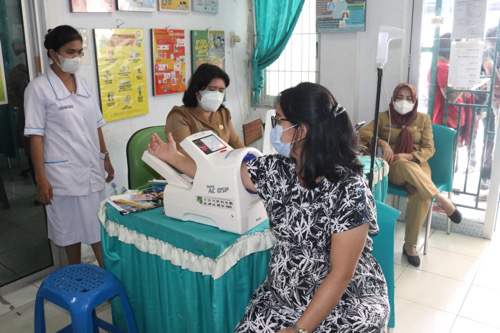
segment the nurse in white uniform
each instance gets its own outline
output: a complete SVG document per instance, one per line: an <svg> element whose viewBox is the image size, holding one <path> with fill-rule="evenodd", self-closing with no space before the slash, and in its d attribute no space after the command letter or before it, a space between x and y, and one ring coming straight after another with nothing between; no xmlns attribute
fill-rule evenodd
<svg viewBox="0 0 500 333"><path fill-rule="evenodd" d="M46 73L31 81L25 92L25 107L26 119L24 135L30 137L31 151L37 185L36 199L46 206L48 221L48 236L56 245L65 247L69 264L75 264L81 262L81 242L90 243L101 268L103 264L100 236L100 225L97 214L100 201L105 199L105 183L113 180L114 172L106 147L101 128L105 123L98 105L87 82L76 74L83 54L82 39L77 30L69 26L63 25L50 30L45 37L44 45L52 62Z"/></svg>

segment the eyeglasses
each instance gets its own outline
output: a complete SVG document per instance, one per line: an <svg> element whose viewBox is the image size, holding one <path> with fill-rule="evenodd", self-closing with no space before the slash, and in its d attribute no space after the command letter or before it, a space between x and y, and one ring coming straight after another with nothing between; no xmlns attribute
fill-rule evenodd
<svg viewBox="0 0 500 333"><path fill-rule="evenodd" d="M275 116L271 116L271 124L273 128L277 125L279 121L288 121L287 119L283 118L280 119Z"/></svg>

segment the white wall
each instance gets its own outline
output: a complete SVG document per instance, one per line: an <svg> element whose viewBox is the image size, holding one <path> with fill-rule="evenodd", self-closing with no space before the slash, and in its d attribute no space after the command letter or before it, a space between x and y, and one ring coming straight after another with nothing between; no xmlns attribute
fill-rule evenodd
<svg viewBox="0 0 500 333"><path fill-rule="evenodd" d="M345 106L352 118L353 122L373 120L375 109L377 82L377 71L375 62L379 29L383 24L406 30L406 39L392 41L389 45L388 60L383 73L380 107L380 111L385 111L388 107L393 89L397 84L407 80L408 64L409 37L411 24L411 8L413 0L378 0L376 1L368 1L367 6L366 28L365 32L349 33L330 33L321 35L320 72L320 83L331 90L340 103ZM387 92L388 100L384 92L384 87Z"/></svg>
<svg viewBox="0 0 500 333"><path fill-rule="evenodd" d="M90 36L89 51L94 54L92 28L115 28L118 20L125 21L121 28L131 28L142 27L147 37L151 28L162 28L167 27L186 30L186 35L192 30L206 29L226 31L226 70L231 79L231 84L227 91L227 106L231 110L235 127L241 133L241 124L246 121L265 114L265 110L250 108L250 63L252 48L251 42L253 33L251 22L253 13L250 6L250 0L219 0L220 10L218 14L154 12L150 13L117 11L113 13L70 13L69 1L44 0L45 24L44 31L61 24L69 24L78 28L87 28ZM366 31L355 33L336 33L322 34L320 48L320 83L332 91L341 104L346 107L354 122L374 120L377 79L375 59L379 29L382 24L405 29L407 37L410 33L412 0L379 0L368 2L367 9ZM127 187L126 144L129 137L138 129L149 126L164 124L167 114L172 106L181 104L182 94L156 97L152 96L150 50L150 40L146 37L145 42L149 107L149 114L108 123L103 129L108 147L115 170L115 182L118 188ZM388 60L383 77L383 86L390 97L396 84L407 80L409 37L402 41L394 41L390 43ZM93 85L97 92L96 61L91 56L91 64L80 71ZM242 41L233 48L229 47L230 31L240 36ZM380 110L384 112L389 102L382 89ZM188 56L187 68L191 67L189 46L186 51ZM189 68L187 75L190 78L191 72Z"/></svg>
<svg viewBox="0 0 500 333"><path fill-rule="evenodd" d="M63 24L68 24L76 28L86 28L89 35L89 53L94 54L93 28L117 28L117 19L126 22L119 28L143 28L145 36L149 36L151 28L159 28L184 29L189 41L190 30L224 30L226 39L226 70L231 80L230 86L227 90L225 105L231 110L234 124L237 131L241 131L242 119L246 121L250 97L249 76L248 14L249 10L247 0L219 0L219 14L168 12L133 12L117 11L113 13L71 13L69 1L53 0L44 0L43 5L45 16L42 28L43 34L50 28ZM149 37L145 39L146 62L149 106L149 114L141 116L110 122L103 128L106 142L115 171L115 177L114 182L119 189L128 187L126 160L126 146L128 138L137 130L145 127L164 124L168 113L174 105L182 105L182 94L176 94L165 96L152 96L151 59L151 41ZM79 72L93 85L94 93L98 90L95 58L91 55L90 66L82 66ZM241 37L241 42L230 48L230 31ZM187 62L187 79L191 76L190 48L188 43L186 48ZM44 50L42 57L45 67L48 61ZM108 191L112 190L108 185ZM99 98L96 92L95 97Z"/></svg>

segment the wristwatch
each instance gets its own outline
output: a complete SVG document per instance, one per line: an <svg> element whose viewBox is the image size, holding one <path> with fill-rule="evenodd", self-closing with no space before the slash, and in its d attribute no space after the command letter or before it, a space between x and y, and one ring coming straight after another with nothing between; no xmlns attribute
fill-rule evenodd
<svg viewBox="0 0 500 333"><path fill-rule="evenodd" d="M294 333L310 333L306 330L301 328L296 324L293 324L293 325L289 327L289 328L293 330Z"/></svg>

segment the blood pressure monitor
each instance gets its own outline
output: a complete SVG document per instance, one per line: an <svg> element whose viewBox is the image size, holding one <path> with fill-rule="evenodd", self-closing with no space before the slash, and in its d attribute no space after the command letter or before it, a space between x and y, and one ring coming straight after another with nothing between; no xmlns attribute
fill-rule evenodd
<svg viewBox="0 0 500 333"><path fill-rule="evenodd" d="M197 222L217 227L222 230L239 234L243 234L267 219L266 211L259 197L244 188L241 178L241 165L244 161L263 155L260 151L254 148L243 148L235 150L214 133L210 131L205 131L190 135L179 144L195 162L197 167L197 171L194 180L178 172L167 163L151 155L148 151L144 152L142 159L167 180L164 192L165 215L181 220Z"/></svg>

